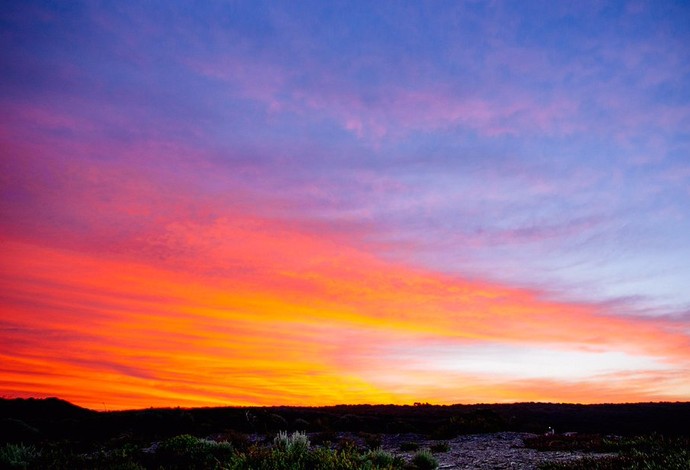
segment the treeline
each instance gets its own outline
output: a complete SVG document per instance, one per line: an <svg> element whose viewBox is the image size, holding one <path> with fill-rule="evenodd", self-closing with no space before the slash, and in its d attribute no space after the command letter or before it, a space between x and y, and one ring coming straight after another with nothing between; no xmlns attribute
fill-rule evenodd
<svg viewBox="0 0 690 470"><path fill-rule="evenodd" d="M150 440L185 434L207 436L217 433L273 434L278 431L305 431L311 433L355 432L381 434L416 433L439 439L448 439L461 434L513 431L543 433L552 427L557 433L568 432L632 435L656 433L677 436L690 434L690 402L676 403L660 403L588 405L528 403L511 404L437 406L425 404L410 406L378 405L343 405L327 407L267 407L167 408L106 412L85 409L56 398L43 399L0 399L0 442L32 442L61 439L90 442L114 438Z"/></svg>

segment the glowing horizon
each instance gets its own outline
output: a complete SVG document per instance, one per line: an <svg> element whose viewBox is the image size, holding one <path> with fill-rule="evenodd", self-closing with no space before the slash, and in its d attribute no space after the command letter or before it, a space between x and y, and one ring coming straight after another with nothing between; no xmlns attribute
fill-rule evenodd
<svg viewBox="0 0 690 470"><path fill-rule="evenodd" d="M58 397L92 409L146 408L152 406L295 405L525 402L611 403L690 400L690 150L687 130L690 120L687 6L621 2L606 8L524 4L389 7L264 4L142 6L78 4L66 7L38 1L16 3L2 13L5 46L0 77L0 247L0 395L8 397Z"/></svg>

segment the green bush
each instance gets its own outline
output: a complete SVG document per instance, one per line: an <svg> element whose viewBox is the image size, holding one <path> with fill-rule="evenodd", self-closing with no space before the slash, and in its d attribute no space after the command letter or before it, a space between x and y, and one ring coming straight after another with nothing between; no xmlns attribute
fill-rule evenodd
<svg viewBox="0 0 690 470"><path fill-rule="evenodd" d="M156 457L157 463L168 469L201 469L218 468L222 462L232 460L234 456L232 445L226 442L219 443L186 434L174 437L161 442L156 450Z"/></svg>
<svg viewBox="0 0 690 470"><path fill-rule="evenodd" d="M237 431L231 430L227 430L221 435L219 440L227 442L231 444L232 448L238 451L246 451L251 445L251 441L247 435L243 433Z"/></svg>
<svg viewBox="0 0 690 470"><path fill-rule="evenodd" d="M402 470L407 468L404 459L379 449L362 451L353 445L340 450L321 447L311 447L306 434L297 432L290 435L283 431L274 437L274 445L252 445L241 451L236 450L227 442L216 442L185 434L170 438L146 448L132 444L116 447L86 447L68 441L46 444L40 451L31 446L19 445L6 445L0 449L0 469L56 469L142 470L146 469L165 470L190 469L233 470Z"/></svg>
<svg viewBox="0 0 690 470"><path fill-rule="evenodd" d="M96 468L100 470L144 470L144 468L137 460L139 449L132 446L124 446L124 447L112 449L101 449L97 451L84 454L80 454L72 455L70 464L65 467L69 468ZM52 465L56 468L60 468L60 465Z"/></svg>
<svg viewBox="0 0 690 470"><path fill-rule="evenodd" d="M339 439L336 446L337 450L348 452L357 452L359 448L357 441L349 437L344 437Z"/></svg>
<svg viewBox="0 0 690 470"><path fill-rule="evenodd" d="M368 461L372 462L372 464L378 467L388 467L393 466L394 462L394 456L390 453L379 448L372 450L368 451L365 457Z"/></svg>
<svg viewBox="0 0 690 470"><path fill-rule="evenodd" d="M392 455L379 449L361 452L354 446L347 446L342 449L332 449L321 447L310 447L309 442L305 434L280 432L274 439L274 444L271 448L254 446L245 453L238 454L231 463L226 464L224 468L232 470L396 470L402 470L405 465L404 459Z"/></svg>
<svg viewBox="0 0 690 470"><path fill-rule="evenodd" d="M433 456L431 452L425 449L424 449L417 452L413 457L412 462L418 470L433 470L438 467L438 463L437 459Z"/></svg>
<svg viewBox="0 0 690 470"><path fill-rule="evenodd" d="M292 454L305 454L310 449L310 442L308 437L305 432L295 431L290 435L285 431L280 431L274 439L274 446L279 450Z"/></svg>
<svg viewBox="0 0 690 470"><path fill-rule="evenodd" d="M0 468L10 468L23 469L34 468L34 465L40 457L40 452L33 446L29 445L25 445L21 443L17 444L11 444L7 443L4 447L0 448Z"/></svg>

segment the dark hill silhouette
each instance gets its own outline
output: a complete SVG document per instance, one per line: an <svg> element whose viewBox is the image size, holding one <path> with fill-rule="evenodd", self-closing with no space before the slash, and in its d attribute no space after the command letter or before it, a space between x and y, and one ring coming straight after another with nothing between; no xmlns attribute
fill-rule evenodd
<svg viewBox="0 0 690 470"><path fill-rule="evenodd" d="M0 399L0 440L5 441L34 441L64 439L94 442L125 435L135 439L150 440L186 433L203 436L231 431L245 433L274 433L280 430L303 430L325 434L343 431L371 433L391 433L414 432L441 439L446 439L461 434L507 431L521 431L543 433L551 426L558 432L567 432L633 435L657 433L668 435L690 435L690 402L586 405L534 403L436 406L424 404L412 406L378 405L344 405L324 407L261 407L165 408L122 411L92 411L56 398L42 399Z"/></svg>
<svg viewBox="0 0 690 470"><path fill-rule="evenodd" d="M78 419L93 415L95 411L80 407L69 402L55 397L41 399L35 398L22 399L22 398L0 400L0 417L5 418L10 418L34 420L40 420L48 418L53 419Z"/></svg>
<svg viewBox="0 0 690 470"><path fill-rule="evenodd" d="M94 416L96 412L75 405L66 401L54 398L37 399L33 398L23 399L0 399L0 442L30 442L52 437L68 437L69 433L65 432L65 428L78 428L89 419Z"/></svg>

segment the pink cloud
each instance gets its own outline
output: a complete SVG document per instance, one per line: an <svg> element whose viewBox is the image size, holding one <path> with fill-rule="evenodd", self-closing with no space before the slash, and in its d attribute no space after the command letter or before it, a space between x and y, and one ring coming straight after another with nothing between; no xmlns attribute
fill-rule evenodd
<svg viewBox="0 0 690 470"><path fill-rule="evenodd" d="M343 79L313 65L311 70L303 70L298 74L278 65L235 57L207 62L196 61L187 64L195 72L227 84L229 93L262 102L269 110L289 112L305 115L316 112L325 118L337 121L344 128L361 138L376 141L385 137L405 135L411 132L466 127L488 136L528 132L569 133L579 129L570 119L578 107L574 100L564 97L559 97L544 101L523 91L502 89L493 94L485 88L480 95L465 95L452 90L458 87L448 80L410 88L395 83L359 90ZM299 85L300 77L308 77L309 87Z"/></svg>

